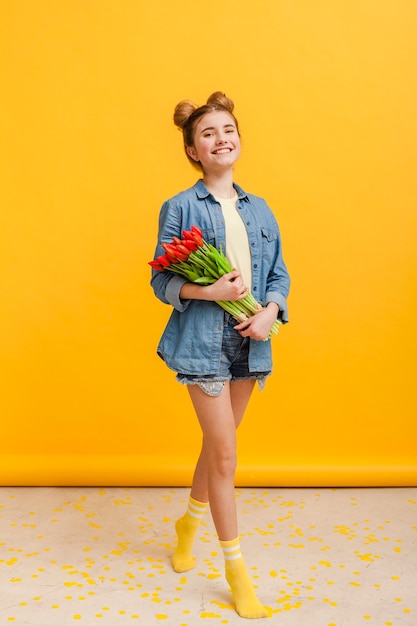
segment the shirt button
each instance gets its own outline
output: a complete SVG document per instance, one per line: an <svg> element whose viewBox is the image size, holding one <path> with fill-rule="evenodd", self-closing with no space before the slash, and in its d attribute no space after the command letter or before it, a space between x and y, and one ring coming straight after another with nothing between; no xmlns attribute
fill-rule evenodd
<svg viewBox="0 0 417 626"><path fill-rule="evenodd" d="M257 264L254 264L254 269L255 269L259 266Z"/></svg>
<svg viewBox="0 0 417 626"><path fill-rule="evenodd" d="M256 291L257 289L256 285L255 287L254 285L253 290Z"/></svg>
<svg viewBox="0 0 417 626"><path fill-rule="evenodd" d="M251 242L251 246L254 247L256 245L255 242Z"/></svg>

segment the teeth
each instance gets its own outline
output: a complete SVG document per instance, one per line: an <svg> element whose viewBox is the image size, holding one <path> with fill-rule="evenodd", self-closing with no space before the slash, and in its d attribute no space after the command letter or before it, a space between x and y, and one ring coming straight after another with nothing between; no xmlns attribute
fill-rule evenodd
<svg viewBox="0 0 417 626"><path fill-rule="evenodd" d="M226 153L230 152L230 149L221 149L216 151L215 150L215 154L219 154Z"/></svg>

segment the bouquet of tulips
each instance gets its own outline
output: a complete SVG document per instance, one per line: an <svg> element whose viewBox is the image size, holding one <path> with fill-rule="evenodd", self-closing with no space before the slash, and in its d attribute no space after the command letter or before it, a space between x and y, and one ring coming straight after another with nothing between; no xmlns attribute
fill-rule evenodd
<svg viewBox="0 0 417 626"><path fill-rule="evenodd" d="M213 283L225 274L231 272L233 269L223 252L205 241L201 229L192 225L191 230L182 232L183 240L176 237L169 243L162 243L165 254L148 263L155 271L172 271L185 277L189 281L201 285L208 285ZM262 310L261 306L250 292L245 298L235 301L215 301L218 305L228 312L239 322L245 321L251 316ZM280 322L276 319L268 337L278 333Z"/></svg>

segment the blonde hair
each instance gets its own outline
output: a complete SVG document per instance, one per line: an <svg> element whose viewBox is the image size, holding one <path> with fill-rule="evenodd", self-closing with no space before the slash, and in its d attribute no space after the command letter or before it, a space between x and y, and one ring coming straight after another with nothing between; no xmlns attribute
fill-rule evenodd
<svg viewBox="0 0 417 626"><path fill-rule="evenodd" d="M187 148L194 145L194 136L195 128L200 119L206 114L218 110L228 112L232 117L235 123L237 131L239 133L238 121L233 113L234 107L233 101L220 91L216 91L208 97L206 104L199 106L190 100L183 100L179 102L175 108L173 119L175 124L183 133L184 148L188 159L193 166L201 170L201 164L195 161L188 155Z"/></svg>

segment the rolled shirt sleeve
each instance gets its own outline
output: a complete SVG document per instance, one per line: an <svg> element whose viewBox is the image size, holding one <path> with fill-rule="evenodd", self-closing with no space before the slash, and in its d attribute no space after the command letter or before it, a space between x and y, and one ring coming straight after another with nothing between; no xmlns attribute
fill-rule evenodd
<svg viewBox="0 0 417 626"><path fill-rule="evenodd" d="M169 281L166 287L165 296L168 303L172 305L175 309L181 312L185 311L188 307L190 303L190 300L184 300L180 298L180 291L182 287L187 281L187 279L177 274L173 276Z"/></svg>
<svg viewBox="0 0 417 626"><path fill-rule="evenodd" d="M289 321L288 314L288 307L286 298L279 292L269 292L266 297L266 305L270 302L276 303L279 307L278 320L284 324Z"/></svg>

